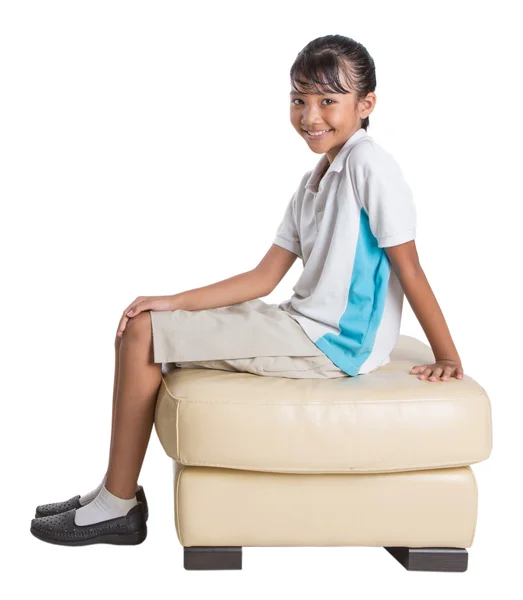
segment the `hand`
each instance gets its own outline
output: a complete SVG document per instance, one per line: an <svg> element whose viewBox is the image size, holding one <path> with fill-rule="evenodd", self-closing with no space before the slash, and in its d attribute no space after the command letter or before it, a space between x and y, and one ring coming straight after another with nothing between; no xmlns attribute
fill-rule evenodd
<svg viewBox="0 0 523 600"><path fill-rule="evenodd" d="M446 381L450 377L454 376L458 379L463 379L463 369L460 362L446 359L441 359L432 364L415 365L411 370L409 374L417 374L421 373L418 378L424 380L427 376L429 381L439 381L437 380Z"/></svg>
<svg viewBox="0 0 523 600"><path fill-rule="evenodd" d="M171 295L167 296L138 296L124 311L117 330L117 336L122 337L127 323L130 318L134 317L140 313L147 310L164 311L171 311L177 309L175 296Z"/></svg>

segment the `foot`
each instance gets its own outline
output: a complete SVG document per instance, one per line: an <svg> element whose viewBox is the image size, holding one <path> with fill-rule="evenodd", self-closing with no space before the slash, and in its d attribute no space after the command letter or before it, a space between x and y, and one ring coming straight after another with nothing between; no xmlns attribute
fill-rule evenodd
<svg viewBox="0 0 523 600"><path fill-rule="evenodd" d="M141 543L146 539L147 531L143 504L138 502L126 515L85 526L77 525L75 521L75 516L78 509L74 508L59 514L32 519L30 531L34 536L43 541L55 544L74 546L104 543L118 545L136 545Z"/></svg>
<svg viewBox="0 0 523 600"><path fill-rule="evenodd" d="M104 485L94 500L87 505L76 510L74 523L77 525L83 526L92 525L105 521L125 516L138 502L135 495L130 498L125 498L119 497L110 492Z"/></svg>
<svg viewBox="0 0 523 600"><path fill-rule="evenodd" d="M59 514L65 512L74 508L79 509L83 506L80 502L81 495L76 495L68 500L61 502L41 505L36 508L35 514L35 518L37 518ZM148 519L148 506L147 501L143 487L139 485L136 492L136 497L137 501L142 503L144 507L145 516L146 522Z"/></svg>

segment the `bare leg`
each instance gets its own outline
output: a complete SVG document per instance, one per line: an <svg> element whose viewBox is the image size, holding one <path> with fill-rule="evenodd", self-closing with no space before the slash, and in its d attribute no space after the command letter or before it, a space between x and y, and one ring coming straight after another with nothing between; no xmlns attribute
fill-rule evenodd
<svg viewBox="0 0 523 600"><path fill-rule="evenodd" d="M114 432L114 428L116 408L116 401L118 388L119 368L119 353L122 339L123 338L119 336L115 336L115 358L114 379L113 386L112 409L112 418L111 433L109 455L113 444ZM107 475L108 468L107 467L106 474Z"/></svg>
<svg viewBox="0 0 523 600"><path fill-rule="evenodd" d="M118 363L115 367L115 381L116 393L113 399L113 423L109 461L105 486L108 491L121 498L134 498L139 473L141 469L153 426L157 394L161 381L161 363L153 363L152 329L149 311L145 311L129 320L119 345Z"/></svg>
<svg viewBox="0 0 523 600"><path fill-rule="evenodd" d="M113 444L114 432L115 417L116 409L116 401L118 388L119 368L119 354L121 343L123 338L119 336L115 336L115 361L114 378L113 389L112 412L112 421L111 432L110 445L109 458L110 456L110 452Z"/></svg>

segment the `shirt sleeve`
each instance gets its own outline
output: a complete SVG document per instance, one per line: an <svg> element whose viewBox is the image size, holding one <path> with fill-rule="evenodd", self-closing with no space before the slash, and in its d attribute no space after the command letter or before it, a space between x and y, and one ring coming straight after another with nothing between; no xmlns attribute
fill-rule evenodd
<svg viewBox="0 0 523 600"><path fill-rule="evenodd" d="M302 258L302 254L300 240L295 215L295 202L297 193L295 191L287 206L283 218L277 230L273 243L288 250Z"/></svg>
<svg viewBox="0 0 523 600"><path fill-rule="evenodd" d="M412 191L404 178L398 163L391 154L366 142L353 149L359 152L349 154L349 163L351 167L353 179L360 204L366 212L368 216L370 228L380 248L399 245L415 239L417 217Z"/></svg>

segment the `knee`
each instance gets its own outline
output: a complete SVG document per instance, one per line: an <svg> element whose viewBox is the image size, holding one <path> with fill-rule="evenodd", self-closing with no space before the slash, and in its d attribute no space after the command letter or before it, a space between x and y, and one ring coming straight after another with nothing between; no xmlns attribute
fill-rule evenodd
<svg viewBox="0 0 523 600"><path fill-rule="evenodd" d="M137 340L149 339L152 331L150 313L149 311L144 311L133 317L131 317L127 323L124 333L121 339L125 338L129 341L130 339Z"/></svg>

